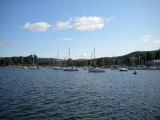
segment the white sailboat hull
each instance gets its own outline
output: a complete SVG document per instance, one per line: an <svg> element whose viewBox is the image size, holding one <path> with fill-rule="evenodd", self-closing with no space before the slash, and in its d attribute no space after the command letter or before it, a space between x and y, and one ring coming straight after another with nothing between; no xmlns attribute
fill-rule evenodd
<svg viewBox="0 0 160 120"><path fill-rule="evenodd" d="M90 72L105 72L105 70L103 69L97 68L99 69L95 68L91 68L87 70Z"/></svg>
<svg viewBox="0 0 160 120"><path fill-rule="evenodd" d="M80 71L76 68L67 68L65 69L63 70L65 71Z"/></svg>
<svg viewBox="0 0 160 120"><path fill-rule="evenodd" d="M122 71L127 72L129 70L126 68L120 68L119 71Z"/></svg>

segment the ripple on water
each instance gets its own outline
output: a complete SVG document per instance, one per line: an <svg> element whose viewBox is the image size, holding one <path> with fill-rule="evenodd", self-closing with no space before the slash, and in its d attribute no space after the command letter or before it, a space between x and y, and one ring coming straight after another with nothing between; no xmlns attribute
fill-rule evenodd
<svg viewBox="0 0 160 120"><path fill-rule="evenodd" d="M159 71L137 71L138 73L136 76L131 73L134 71L129 71L124 73L114 70L108 70L104 73L97 74L91 73L81 70L78 72L73 72L55 71L51 69L44 69L32 70L28 69L6 68L0 68L0 119L12 120L42 120L46 119L51 120L114 120L160 120L160 76Z"/></svg>

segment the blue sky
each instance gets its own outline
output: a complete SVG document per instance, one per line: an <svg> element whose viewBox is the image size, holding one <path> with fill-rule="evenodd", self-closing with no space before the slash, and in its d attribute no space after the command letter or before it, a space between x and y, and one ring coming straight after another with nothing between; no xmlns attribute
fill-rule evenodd
<svg viewBox="0 0 160 120"><path fill-rule="evenodd" d="M26 56L34 53L41 57L56 57L58 50L59 52L59 57L63 58L67 57L67 52L69 47L71 50L71 56L73 59L80 58L90 58L90 54L94 47L96 48L96 57L115 56L123 55L134 51L138 51L155 50L160 48L160 2L159 0L13 0L15 1L7 0L0 0L0 57L11 56Z"/></svg>

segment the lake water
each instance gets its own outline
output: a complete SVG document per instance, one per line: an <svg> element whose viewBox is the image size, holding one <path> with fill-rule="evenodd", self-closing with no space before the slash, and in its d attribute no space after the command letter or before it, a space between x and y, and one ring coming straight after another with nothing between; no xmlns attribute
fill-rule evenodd
<svg viewBox="0 0 160 120"><path fill-rule="evenodd" d="M160 120L160 71L156 70L141 70L137 71L138 75L133 75L133 71L124 72L120 72L116 70L107 70L103 73L88 73L88 71L82 70L77 72L57 71L50 69L30 69L8 68L0 68L0 119L5 120Z"/></svg>

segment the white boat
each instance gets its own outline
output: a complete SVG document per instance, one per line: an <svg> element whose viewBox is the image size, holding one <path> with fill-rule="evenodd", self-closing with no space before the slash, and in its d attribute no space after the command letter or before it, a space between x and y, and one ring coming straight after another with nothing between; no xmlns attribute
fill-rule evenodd
<svg viewBox="0 0 160 120"><path fill-rule="evenodd" d="M34 55L36 54L33 55L33 59L32 63L33 65L28 68L33 69L37 69L39 67L35 66L34 61L35 63L34 59Z"/></svg>
<svg viewBox="0 0 160 120"><path fill-rule="evenodd" d="M93 68L89 68L88 71L91 72L105 72L105 69L94 67Z"/></svg>
<svg viewBox="0 0 160 120"><path fill-rule="evenodd" d="M119 71L128 71L128 69L126 68L120 68Z"/></svg>
<svg viewBox="0 0 160 120"><path fill-rule="evenodd" d="M88 71L91 72L105 72L105 69L97 67L92 67L93 68L89 68ZM95 58L95 47L94 49L94 65L96 66L96 64L95 61L96 63Z"/></svg>
<svg viewBox="0 0 160 120"><path fill-rule="evenodd" d="M57 51L56 64L57 66L52 68L54 70L64 70L64 68L59 66L58 67L59 63L58 65L59 61L59 57L58 59L59 51Z"/></svg>
<svg viewBox="0 0 160 120"><path fill-rule="evenodd" d="M25 66L22 68L26 69L29 68Z"/></svg>
<svg viewBox="0 0 160 120"><path fill-rule="evenodd" d="M79 71L77 67L68 67L63 70L65 71Z"/></svg>
<svg viewBox="0 0 160 120"><path fill-rule="evenodd" d="M58 67L59 63L58 65L59 61L59 57L58 59L59 50L57 53L56 64L57 66L52 68L54 70L64 70L64 68L59 66Z"/></svg>
<svg viewBox="0 0 160 120"><path fill-rule="evenodd" d="M22 69L27 69L29 67L24 66L22 67L20 68Z"/></svg>
<svg viewBox="0 0 160 120"><path fill-rule="evenodd" d="M23 66L18 67L21 69L27 69L29 67Z"/></svg>
<svg viewBox="0 0 160 120"><path fill-rule="evenodd" d="M30 69L37 69L39 67L33 66L31 66Z"/></svg>
<svg viewBox="0 0 160 120"><path fill-rule="evenodd" d="M67 67L63 70L66 71L79 71L77 67ZM70 47L69 50L69 58L68 61L70 58ZM70 66L69 62L68 65L69 66Z"/></svg>

